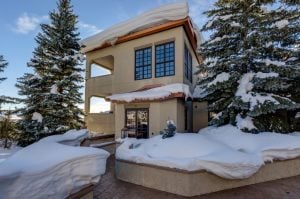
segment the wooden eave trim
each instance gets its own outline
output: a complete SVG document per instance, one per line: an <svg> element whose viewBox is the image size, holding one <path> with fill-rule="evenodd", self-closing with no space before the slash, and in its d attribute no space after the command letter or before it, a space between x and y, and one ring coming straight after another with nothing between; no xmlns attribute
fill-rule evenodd
<svg viewBox="0 0 300 199"><path fill-rule="evenodd" d="M138 103L155 102L167 101L168 100L178 98L184 98L185 96L185 94L181 92L177 92L179 93L173 93L170 95L166 97L162 98L152 99L153 100L146 99L144 100L140 99L134 100L130 102L123 101L119 100L111 100L107 98L104 99L107 101L109 101L113 103L124 104Z"/></svg>
<svg viewBox="0 0 300 199"><path fill-rule="evenodd" d="M159 25L155 26L130 34L119 37L114 45L115 45L143 37L153 34L158 33L163 31L181 26L183 26L186 32L190 42L192 45L194 52L196 52L197 46L197 41L193 31L192 32L192 27L189 16L188 18L187 16L186 18L174 21L172 21ZM106 43L94 49L86 52L84 53L87 53L101 49L112 46L110 43Z"/></svg>

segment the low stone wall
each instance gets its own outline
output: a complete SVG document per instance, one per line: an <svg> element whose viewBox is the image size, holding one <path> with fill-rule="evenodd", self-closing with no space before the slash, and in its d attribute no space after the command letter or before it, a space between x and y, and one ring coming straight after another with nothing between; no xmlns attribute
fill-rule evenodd
<svg viewBox="0 0 300 199"><path fill-rule="evenodd" d="M139 164L122 160L116 160L115 169L117 178L124 181L163 191L190 197L233 188L279 179L300 175L300 158L288 160L269 163L264 166L255 174L249 178L241 180L233 180L225 179L204 171L197 171L189 172L182 170L174 169L144 164Z"/></svg>
<svg viewBox="0 0 300 199"><path fill-rule="evenodd" d="M90 186L86 186L79 191L75 193L72 194L65 199L93 199L93 192L94 186L92 185L88 185Z"/></svg>

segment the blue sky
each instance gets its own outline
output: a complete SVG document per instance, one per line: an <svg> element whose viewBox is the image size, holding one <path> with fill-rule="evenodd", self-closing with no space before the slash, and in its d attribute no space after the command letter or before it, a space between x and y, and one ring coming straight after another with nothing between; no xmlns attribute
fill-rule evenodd
<svg viewBox="0 0 300 199"><path fill-rule="evenodd" d="M34 38L40 30L39 23L48 23L48 13L56 8L56 0L7 0L2 2L1 1L0 14L0 54L4 55L5 59L9 62L9 66L5 70L4 74L0 74L0 76L5 76L9 78L0 84L0 95L18 96L15 86L16 78L20 77L26 72L30 72L30 69L25 65L29 61L36 45ZM79 20L78 27L81 34L80 38L84 38L109 27L117 23L137 15L143 12L156 7L160 5L177 1L178 0L89 0L73 0L74 11ZM188 0L190 8L190 14L194 20L200 27L205 23L206 19L202 12L211 8L215 0Z"/></svg>

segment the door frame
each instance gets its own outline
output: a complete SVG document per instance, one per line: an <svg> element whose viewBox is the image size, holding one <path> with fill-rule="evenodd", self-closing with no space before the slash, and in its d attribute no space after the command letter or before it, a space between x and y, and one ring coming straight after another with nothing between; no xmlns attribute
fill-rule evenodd
<svg viewBox="0 0 300 199"><path fill-rule="evenodd" d="M124 123L125 125L123 126L127 127L127 111L135 111L136 117L135 121L136 127L135 132L136 130L136 135L137 133L137 129L138 131L137 124L137 113L139 110L143 110L145 111L146 109L147 113L147 117L148 115L147 122L147 136L145 137L149 138L149 129L150 119L149 112L149 108L125 108L125 119Z"/></svg>

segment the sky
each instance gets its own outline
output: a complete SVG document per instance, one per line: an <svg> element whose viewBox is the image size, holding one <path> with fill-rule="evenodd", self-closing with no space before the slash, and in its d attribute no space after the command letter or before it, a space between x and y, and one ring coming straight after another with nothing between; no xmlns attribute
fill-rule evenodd
<svg viewBox="0 0 300 199"><path fill-rule="evenodd" d="M40 23L48 23L48 13L56 8L56 0L6 0L1 2L0 13L0 54L9 62L9 66L5 69L4 73L0 74L1 78L2 76L9 78L0 84L0 95L5 95L14 97L18 97L18 91L15 86L16 79L27 72L33 72L27 67L26 63L31 59L33 50L36 46L35 38L40 29ZM175 2L180 0L92 0L72 0L74 12L78 17L78 22L77 27L79 28L80 36L83 39L109 27L117 23L128 19L149 10L164 4ZM215 0L188 0L189 5L190 15L199 27L203 26L207 19L202 13L211 8ZM204 37L209 37L205 33Z"/></svg>

